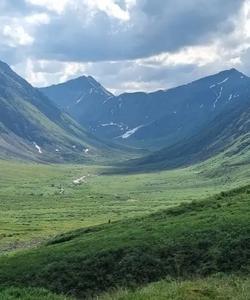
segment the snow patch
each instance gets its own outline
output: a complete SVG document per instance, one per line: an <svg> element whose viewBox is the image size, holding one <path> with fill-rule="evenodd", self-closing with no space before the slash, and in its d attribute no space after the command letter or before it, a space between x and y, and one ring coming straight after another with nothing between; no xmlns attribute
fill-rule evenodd
<svg viewBox="0 0 250 300"><path fill-rule="evenodd" d="M216 84L219 85L220 85L228 81L229 79L229 77L226 78L222 81Z"/></svg>
<svg viewBox="0 0 250 300"><path fill-rule="evenodd" d="M212 85L209 87L211 89L217 86L217 85L221 85L229 80L229 77L226 78L222 81Z"/></svg>
<svg viewBox="0 0 250 300"><path fill-rule="evenodd" d="M89 153L89 149L87 148L85 149L84 150L85 154Z"/></svg>
<svg viewBox="0 0 250 300"><path fill-rule="evenodd" d="M137 132L140 128L144 127L144 125L141 125L124 133L121 137L124 139L126 139L130 137Z"/></svg>
<svg viewBox="0 0 250 300"><path fill-rule="evenodd" d="M219 94L215 100L213 106L215 109L217 104L217 103L221 97L222 95L223 87L221 87L220 90Z"/></svg>
<svg viewBox="0 0 250 300"><path fill-rule="evenodd" d="M40 146L36 144L38 143L34 142L33 143L34 145L37 150L38 150L39 154L42 154L42 150Z"/></svg>
<svg viewBox="0 0 250 300"><path fill-rule="evenodd" d="M81 95L79 99L76 100L76 104L80 103L83 99L84 99L85 95L84 93L83 95Z"/></svg>
<svg viewBox="0 0 250 300"><path fill-rule="evenodd" d="M102 127L114 126L120 128L120 130L128 129L128 126L124 124L120 123L117 123L112 122L108 123L100 124L101 128Z"/></svg>

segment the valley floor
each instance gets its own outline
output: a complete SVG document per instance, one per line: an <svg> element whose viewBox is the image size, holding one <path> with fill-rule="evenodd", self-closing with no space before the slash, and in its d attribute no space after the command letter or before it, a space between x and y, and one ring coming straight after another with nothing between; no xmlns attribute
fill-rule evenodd
<svg viewBox="0 0 250 300"><path fill-rule="evenodd" d="M249 184L250 170L249 165L226 165L222 168L217 161L210 160L207 163L188 168L150 173L111 175L102 175L108 168L97 166L69 165L51 165L31 164L9 161L0 161L0 199L1 203L0 218L0 252L4 253L15 250L33 247L50 237L74 229L106 223L138 216L144 215L194 200L200 200L225 190Z"/></svg>

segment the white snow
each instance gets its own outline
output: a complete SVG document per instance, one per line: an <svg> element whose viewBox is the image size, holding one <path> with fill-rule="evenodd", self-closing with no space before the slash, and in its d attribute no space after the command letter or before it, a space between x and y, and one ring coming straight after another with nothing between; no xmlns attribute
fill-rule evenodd
<svg viewBox="0 0 250 300"><path fill-rule="evenodd" d="M230 94L229 99L228 97L228 101L231 101L233 97L233 94Z"/></svg>
<svg viewBox="0 0 250 300"><path fill-rule="evenodd" d="M229 77L226 78L222 81L216 84L219 85L220 85L228 81L229 79Z"/></svg>
<svg viewBox="0 0 250 300"><path fill-rule="evenodd" d="M115 126L121 129L122 131L124 128L128 129L128 126L124 124L120 123L117 123L112 122L108 123L100 124L101 127Z"/></svg>
<svg viewBox="0 0 250 300"><path fill-rule="evenodd" d="M222 96L223 86L222 88L221 86L220 91L217 97L214 102L213 107L216 108L217 103L221 97Z"/></svg>
<svg viewBox="0 0 250 300"><path fill-rule="evenodd" d="M34 145L37 150L38 150L39 154L42 154L42 150L40 146L36 144L38 143L34 142L33 143Z"/></svg>
<svg viewBox="0 0 250 300"><path fill-rule="evenodd" d="M80 103L83 99L85 96L85 94L83 94L83 96L82 94L78 100L76 100L76 104Z"/></svg>
<svg viewBox="0 0 250 300"><path fill-rule="evenodd" d="M102 127L113 126L119 126L119 124L112 122L108 123L101 124Z"/></svg>
<svg viewBox="0 0 250 300"><path fill-rule="evenodd" d="M138 131L138 130L144 126L145 125L141 125L137 127L126 132L121 136L123 139L127 139L128 138Z"/></svg>
<svg viewBox="0 0 250 300"><path fill-rule="evenodd" d="M212 85L209 87L210 89L216 87L216 85L221 85L229 80L229 77L226 78L222 81Z"/></svg>
<svg viewBox="0 0 250 300"><path fill-rule="evenodd" d="M87 147L84 151L86 155L89 151L89 150Z"/></svg>
<svg viewBox="0 0 250 300"><path fill-rule="evenodd" d="M55 149L56 152L59 152L59 149Z"/></svg>
<svg viewBox="0 0 250 300"><path fill-rule="evenodd" d="M114 95L110 96L105 100L104 100L103 104L107 103L107 102L115 96L112 96Z"/></svg>
<svg viewBox="0 0 250 300"><path fill-rule="evenodd" d="M76 149L76 146L74 145L71 147L74 149Z"/></svg>

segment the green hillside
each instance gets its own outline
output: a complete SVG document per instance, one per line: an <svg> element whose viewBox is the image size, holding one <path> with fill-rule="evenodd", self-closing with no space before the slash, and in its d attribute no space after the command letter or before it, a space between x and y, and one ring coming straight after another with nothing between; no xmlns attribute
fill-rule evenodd
<svg viewBox="0 0 250 300"><path fill-rule="evenodd" d="M250 279L232 276L228 277L222 276L215 276L210 278L188 281L173 281L167 280L152 284L134 291L124 290L103 296L98 299L102 300L167 300L237 300L245 300L249 299Z"/></svg>
<svg viewBox="0 0 250 300"><path fill-rule="evenodd" d="M102 156L102 160L106 157L112 157L124 154L125 150L117 147L114 149L112 145L103 142L95 138L70 117L58 108L45 96L26 81L15 73L8 65L0 61L0 158L11 159L9 158L27 159L35 161L59 162L60 163L65 161L86 162Z"/></svg>
<svg viewBox="0 0 250 300"><path fill-rule="evenodd" d="M235 272L244 274L249 272L249 234L250 230L249 215L250 188L246 187L229 192L225 192L204 201L197 201L143 217L82 229L60 235L37 249L21 252L0 258L0 281L2 285L9 286L29 287L29 286L46 288L57 293L68 293L83 297L99 293L115 287L127 287L136 286L158 280L168 276L172 278L189 278L193 276L206 276L217 272L230 273Z"/></svg>

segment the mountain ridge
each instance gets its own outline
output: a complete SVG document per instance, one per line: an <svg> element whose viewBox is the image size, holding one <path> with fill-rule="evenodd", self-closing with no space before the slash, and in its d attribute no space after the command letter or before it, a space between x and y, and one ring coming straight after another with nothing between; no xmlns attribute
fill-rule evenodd
<svg viewBox="0 0 250 300"><path fill-rule="evenodd" d="M22 158L40 161L53 161L58 162L74 160L83 160L87 161L96 155L100 155L110 150L110 147L104 144L89 133L74 120L69 116L61 111L53 102L37 89L32 87L28 82L17 74L4 62L0 62L0 141L1 157L10 158Z"/></svg>
<svg viewBox="0 0 250 300"><path fill-rule="evenodd" d="M97 136L123 144L154 150L158 150L182 140L186 136L191 136L196 133L211 122L220 113L235 108L240 103L245 101L245 94L249 92L250 88L250 78L233 68L218 73L201 78L190 83L166 90L160 90L149 93L142 92L128 93L124 93L118 96L110 96L96 101L92 98L83 103L76 109L83 112L71 115L77 120ZM54 88L49 86L44 92L49 90L52 94ZM73 101L68 97L67 102ZM61 84L61 87L68 83ZM45 93L50 97L51 94ZM51 97L54 102L56 100Z"/></svg>

